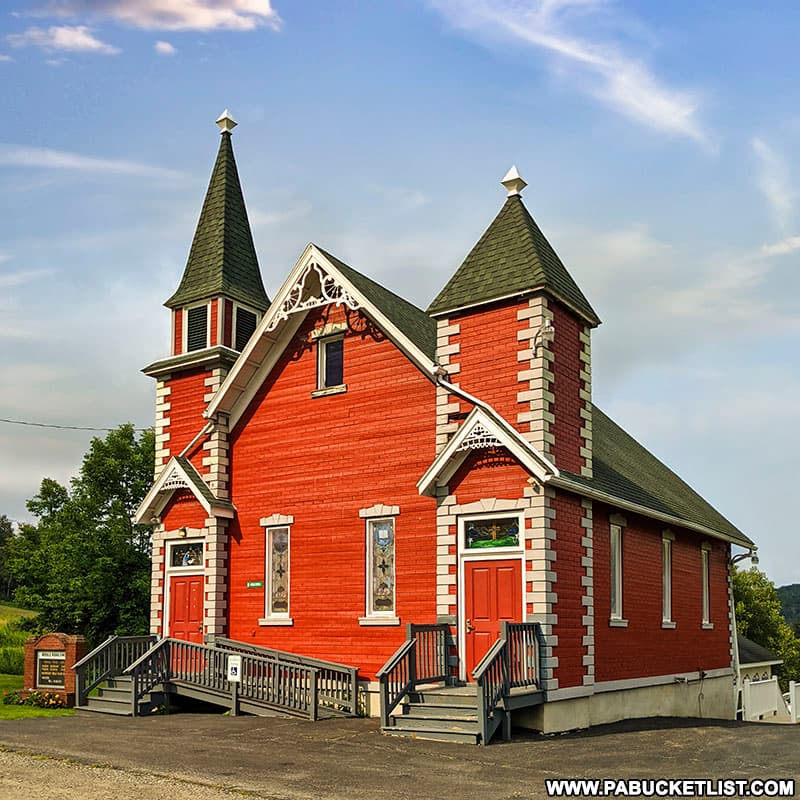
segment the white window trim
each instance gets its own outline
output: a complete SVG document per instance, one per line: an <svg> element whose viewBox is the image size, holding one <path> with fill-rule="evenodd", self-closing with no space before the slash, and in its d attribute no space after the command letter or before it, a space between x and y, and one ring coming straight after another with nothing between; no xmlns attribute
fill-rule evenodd
<svg viewBox="0 0 800 800"><path fill-rule="evenodd" d="M257 327L262 315L254 308L237 301L232 301L233 306L231 330L231 340L230 347L235 350L236 348L236 331L238 311L240 309L244 310L255 315L256 323L256 329ZM222 342L223 336L222 332L225 327L221 327L218 341ZM222 315L220 315L220 319L222 319Z"/></svg>
<svg viewBox="0 0 800 800"><path fill-rule="evenodd" d="M346 392L348 387L346 383L330 386L326 386L324 382L325 370L325 357L326 349L328 344L335 341L344 340L344 333L343 332L325 336L321 336L316 339L317 343L317 376L316 388L312 393L312 397L317 397Z"/></svg>
<svg viewBox="0 0 800 800"><path fill-rule="evenodd" d="M183 307L182 320L182 352L185 354L191 352L198 352L203 349L210 347L211 327L211 305L210 301L205 301L191 304ZM205 347L198 350L188 351L188 344L189 309L206 306L206 342Z"/></svg>
<svg viewBox="0 0 800 800"><path fill-rule="evenodd" d="M396 594L397 582L397 514L386 514L378 516L370 512L377 506L370 509L362 509L359 514L365 521L365 615L359 618L359 625L364 626L396 626L400 624L400 619L397 615L397 598ZM383 521L391 521L393 530L394 562L394 572L392 584L393 610L382 612L372 610L373 600L372 591L373 577L371 573L373 538L370 526ZM385 506L384 508L398 508Z"/></svg>
<svg viewBox="0 0 800 800"><path fill-rule="evenodd" d="M524 521L524 513L515 511L511 512L507 511L485 511L480 513L459 516L458 554L462 556L487 556L495 554L507 557L515 554L524 549L525 530ZM466 524L477 519L490 519L517 519L519 545L493 548L467 548L465 542Z"/></svg>
<svg viewBox="0 0 800 800"><path fill-rule="evenodd" d="M673 629L677 627L672 617L672 584L673 562L673 544L675 537L671 531L667 530L662 533L662 628L667 629Z"/></svg>
<svg viewBox="0 0 800 800"><path fill-rule="evenodd" d="M711 621L710 596L710 561L712 546L707 542L702 542L701 547L701 607L702 618L701 629L711 630L715 627Z"/></svg>
<svg viewBox="0 0 800 800"><path fill-rule="evenodd" d="M620 522L610 522L609 551L611 566L617 569L610 568L610 574L615 572L615 579L610 587L609 627L628 627L628 620L623 617L624 582L623 577L623 541L624 537L623 526ZM617 544L615 549L614 542L617 538Z"/></svg>
<svg viewBox="0 0 800 800"><path fill-rule="evenodd" d="M258 620L259 626L292 626L294 622L291 613L291 528L293 521L293 517L289 516L274 515L270 518L262 519L261 523L264 528L265 554L264 563L265 569L264 576L264 617ZM272 555L270 543L270 532L286 528L287 534L287 602L288 609L286 612L274 613L270 611L270 601L272 590Z"/></svg>

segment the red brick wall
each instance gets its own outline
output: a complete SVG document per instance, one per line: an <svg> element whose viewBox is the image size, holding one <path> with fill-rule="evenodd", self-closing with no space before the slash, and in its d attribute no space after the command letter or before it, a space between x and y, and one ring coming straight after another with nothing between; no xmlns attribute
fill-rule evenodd
<svg viewBox="0 0 800 800"><path fill-rule="evenodd" d="M219 344L218 339L218 322L219 304L221 301L217 299L211 299L210 320L210 346L213 347Z"/></svg>
<svg viewBox="0 0 800 800"><path fill-rule="evenodd" d="M186 489L175 491L161 514L161 519L167 531L176 530L181 527L204 528L208 514L190 490Z"/></svg>
<svg viewBox="0 0 800 800"><path fill-rule="evenodd" d="M345 336L344 371L348 392L312 399L316 384L316 345L308 337L313 326L347 320L342 309L331 308L329 313L308 317L231 435L232 498L239 512L232 523L229 565L229 634L234 638L309 655L357 664L370 678L406 637L404 627L360 627L358 618L365 615L365 523L358 510L375 504L400 505L400 514L396 519L396 612L403 622L435 622L436 527L434 499L420 496L415 484L435 456L435 389L383 335L372 336L359 313L347 313L353 327ZM265 533L258 520L275 513L294 516L290 537L290 614L294 621L293 627L260 627L257 620L264 616L264 589L246 589L246 581L265 579Z"/></svg>
<svg viewBox="0 0 800 800"><path fill-rule="evenodd" d="M557 577L553 588L558 596L552 612L558 616L558 624L553 628L558 637L558 644L554 649L554 655L559 659L555 674L560 688L571 686L581 686L585 670L582 657L589 652L582 642L586 631L581 620L586 612L581 600L585 592L581 579L587 572L580 562L586 551L581 543L584 531L581 525L583 511L580 500L577 496L558 491L551 503L556 513L554 525L558 535L552 545L556 555L554 567Z"/></svg>
<svg viewBox="0 0 800 800"><path fill-rule="evenodd" d="M662 629L662 533L666 525L629 513L623 515L629 524L623 528L623 615L628 621L628 628L609 628L610 595L609 509L595 503L593 515L595 650L595 672L597 682L637 677L723 668L730 666L727 578L727 544L714 540L707 540L712 546L710 561L710 609L714 630L702 630L701 542L706 541L698 534L674 528L672 584L672 617L677 626L674 630Z"/></svg>
<svg viewBox="0 0 800 800"><path fill-rule="evenodd" d="M580 433L582 425L580 413L583 403L580 398L581 381L580 376L581 366L580 355L582 348L579 336L583 326L572 313L551 299L550 306L554 316L553 325L555 329L554 339L550 346L556 357L550 366L554 376L553 391L555 398L554 410L555 422L550 428L556 438L553 453L557 467L580 474L585 459L579 453L583 443Z"/></svg>
<svg viewBox="0 0 800 800"><path fill-rule="evenodd" d="M451 325L457 323L460 327L460 333L450 337L450 344L460 344L460 353L451 356L451 362L461 364L461 371L452 377L463 389L475 395L495 408L508 422L517 427L517 414L522 408L518 405L517 396L520 386L517 380L517 372L522 368L517 359L518 352L528 345L517 340L517 331L527 324L517 321L517 310L527 307L527 301L513 301L484 307L450 318Z"/></svg>
<svg viewBox="0 0 800 800"><path fill-rule="evenodd" d="M182 332L183 310L179 308L173 311L173 355L178 355L182 353Z"/></svg>
<svg viewBox="0 0 800 800"><path fill-rule="evenodd" d="M207 405L203 398L207 390L203 381L209 376L208 371L201 369L188 370L165 383L172 389L168 397L170 423L166 430L170 435L169 446L171 454L177 456L199 432L207 422L202 415ZM202 440L189 456L201 474L206 471L202 466Z"/></svg>

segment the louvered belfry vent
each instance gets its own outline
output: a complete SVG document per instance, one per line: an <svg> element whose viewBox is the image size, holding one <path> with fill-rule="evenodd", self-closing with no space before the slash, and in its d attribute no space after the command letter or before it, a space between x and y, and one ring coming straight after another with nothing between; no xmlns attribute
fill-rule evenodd
<svg viewBox="0 0 800 800"><path fill-rule="evenodd" d="M190 308L187 313L187 351L192 351L207 348L208 308L206 305Z"/></svg>
<svg viewBox="0 0 800 800"><path fill-rule="evenodd" d="M238 352L243 350L256 328L256 314L239 307L236 312L235 348Z"/></svg>

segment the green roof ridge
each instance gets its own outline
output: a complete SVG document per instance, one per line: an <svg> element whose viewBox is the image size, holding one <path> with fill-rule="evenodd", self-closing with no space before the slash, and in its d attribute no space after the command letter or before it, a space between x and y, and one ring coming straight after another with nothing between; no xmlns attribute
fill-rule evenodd
<svg viewBox="0 0 800 800"><path fill-rule="evenodd" d="M600 320L525 206L520 196L516 194L508 197L500 211L464 260L458 269L427 309L429 314L438 314L460 308L482 304L520 293L540 289L547 290L580 314L592 325L600 324Z"/></svg>
<svg viewBox="0 0 800 800"><path fill-rule="evenodd" d="M674 472L597 407L592 405L592 464L593 474L591 478L564 472L571 480L607 494L657 512L708 528L740 541L745 546L753 543L746 535L721 514Z"/></svg>
<svg viewBox="0 0 800 800"><path fill-rule="evenodd" d="M260 272L231 142L231 134L226 131L222 133L219 149L181 282L177 290L164 304L172 308L219 295L223 295L253 307L259 311L264 312L269 304Z"/></svg>
<svg viewBox="0 0 800 800"><path fill-rule="evenodd" d="M437 331L436 323L426 312L357 271L317 245L318 250L377 308L431 360L435 359Z"/></svg>

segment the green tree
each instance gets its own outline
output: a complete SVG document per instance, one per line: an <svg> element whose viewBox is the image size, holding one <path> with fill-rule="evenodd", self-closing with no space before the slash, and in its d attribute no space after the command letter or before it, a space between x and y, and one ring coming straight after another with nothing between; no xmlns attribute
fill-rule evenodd
<svg viewBox="0 0 800 800"><path fill-rule="evenodd" d="M154 464L154 437L152 431L146 431L137 439L132 425L123 425L102 439L94 437L84 458L79 475L71 481L69 489L49 478L43 479L38 494L28 501L28 509L39 521L34 525L22 525L18 535L10 542L8 564L18 586L15 596L18 601L40 611L39 624L51 630L84 634L94 644L111 634L128 635L146 632L148 624L150 568L150 533L148 527L132 525L131 516L151 484Z"/></svg>
<svg viewBox="0 0 800 800"><path fill-rule="evenodd" d="M7 565L7 560L8 542L12 539L14 532L12 521L4 514L0 516L0 598L9 599L11 596L13 581Z"/></svg>
<svg viewBox="0 0 800 800"><path fill-rule="evenodd" d="M733 589L738 632L755 642L771 650L785 662L776 670L783 690L787 689L789 680L800 681L800 641L791 627L784 619L779 598L773 582L755 566L747 570L734 569L733 580Z"/></svg>

